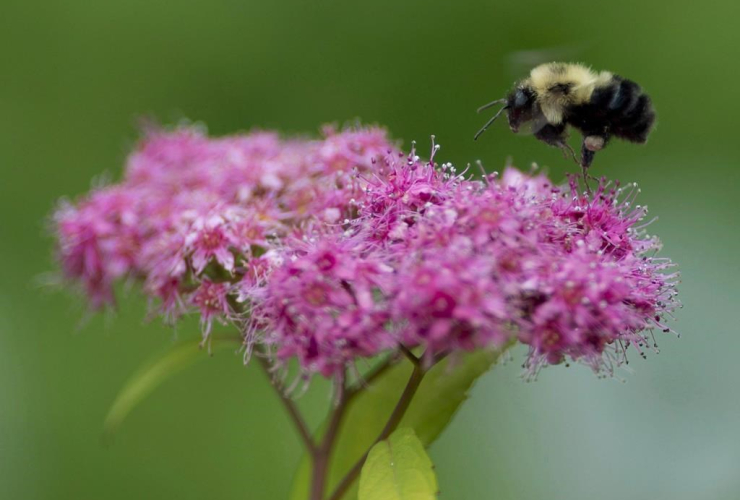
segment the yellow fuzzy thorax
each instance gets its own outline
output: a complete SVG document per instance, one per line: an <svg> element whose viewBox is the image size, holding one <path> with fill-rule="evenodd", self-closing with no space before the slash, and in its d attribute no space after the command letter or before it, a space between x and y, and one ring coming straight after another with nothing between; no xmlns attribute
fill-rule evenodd
<svg viewBox="0 0 740 500"><path fill-rule="evenodd" d="M589 101L595 88L607 84L612 78L612 73L604 71L597 73L582 64L558 63L553 62L540 65L531 70L529 78L523 81L521 85L529 87L533 90L541 110L549 123L554 124L562 123L566 106L583 104ZM569 92L564 92L552 89L560 84L570 84Z"/></svg>

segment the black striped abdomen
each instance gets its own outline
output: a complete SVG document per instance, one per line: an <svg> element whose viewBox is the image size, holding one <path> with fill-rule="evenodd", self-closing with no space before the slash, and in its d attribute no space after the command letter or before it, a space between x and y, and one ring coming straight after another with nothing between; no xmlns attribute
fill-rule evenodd
<svg viewBox="0 0 740 500"><path fill-rule="evenodd" d="M608 138L613 136L633 142L645 143L655 121L655 113L650 99L635 82L620 77L615 75L608 85L595 89L588 103L573 107L568 114L567 121L582 132L584 136L596 135Z"/></svg>
<svg viewBox="0 0 740 500"><path fill-rule="evenodd" d="M645 143L655 121L655 113L649 96L643 93L639 85L632 81L614 75L611 85L595 89L590 102L592 109L600 109L599 113L608 124L608 132L612 135L632 142Z"/></svg>

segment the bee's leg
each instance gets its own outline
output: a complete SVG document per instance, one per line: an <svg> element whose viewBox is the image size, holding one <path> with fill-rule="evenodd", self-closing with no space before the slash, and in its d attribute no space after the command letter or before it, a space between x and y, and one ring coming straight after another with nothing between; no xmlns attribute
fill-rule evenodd
<svg viewBox="0 0 740 500"><path fill-rule="evenodd" d="M566 124L562 123L558 125L554 125L547 123L537 130L534 135L537 139L551 146L560 147L565 142L567 137L566 132Z"/></svg>
<svg viewBox="0 0 740 500"><path fill-rule="evenodd" d="M589 180L588 169L592 162L595 152L588 150L584 147L582 147L581 158L582 177L585 186L588 193L591 194L591 189L589 184Z"/></svg>
<svg viewBox="0 0 740 500"><path fill-rule="evenodd" d="M566 142L565 142L560 146L563 153L563 158L568 159L570 153L570 156L576 164L576 165L580 165L580 162L573 148Z"/></svg>
<svg viewBox="0 0 740 500"><path fill-rule="evenodd" d="M563 149L563 148L567 147L567 142L566 124L562 123L558 125L554 125L547 123L536 131L534 135L537 139L551 146Z"/></svg>
<svg viewBox="0 0 740 500"><path fill-rule="evenodd" d="M598 135L588 135L584 137L581 150L581 163L580 161L584 183L589 194L591 193L591 190L587 180L592 177L588 175L588 170L592 163L596 152L601 150L606 145L607 137Z"/></svg>
<svg viewBox="0 0 740 500"><path fill-rule="evenodd" d="M534 134L537 139L551 146L556 147L562 150L564 158L567 159L569 154L576 164L581 165L573 149L567 142L566 124L563 123L559 125L546 124L538 130Z"/></svg>

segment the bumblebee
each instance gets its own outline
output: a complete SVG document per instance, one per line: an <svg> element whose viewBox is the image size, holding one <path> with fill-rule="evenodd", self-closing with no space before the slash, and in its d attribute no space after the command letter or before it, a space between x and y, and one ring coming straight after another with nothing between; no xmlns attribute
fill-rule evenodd
<svg viewBox="0 0 740 500"><path fill-rule="evenodd" d="M511 131L517 133L523 125L531 126L536 139L570 153L583 170L585 181L587 170L592 163L596 152L602 150L613 137L636 143L645 143L654 125L656 115L649 96L645 94L637 83L606 71L596 72L581 64L559 63L554 62L540 65L531 70L529 77L517 83L515 87L505 98L494 101L479 108L479 112L499 104L505 104L475 135L475 140L506 110ZM583 136L580 161L567 142L569 126L579 130Z"/></svg>

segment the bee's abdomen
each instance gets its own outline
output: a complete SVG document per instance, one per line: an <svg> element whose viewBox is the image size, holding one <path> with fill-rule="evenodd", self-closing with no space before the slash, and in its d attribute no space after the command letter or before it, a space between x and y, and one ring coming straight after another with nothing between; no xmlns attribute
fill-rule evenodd
<svg viewBox="0 0 740 500"><path fill-rule="evenodd" d="M595 124L599 122L607 128L609 134L632 142L645 143L655 121L655 113L650 99L635 82L615 76L609 85L596 88L593 93L586 112L591 115L587 121Z"/></svg>

